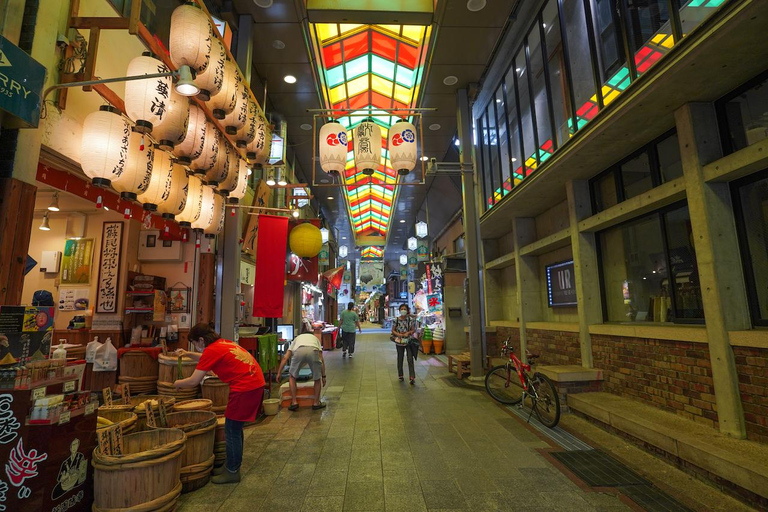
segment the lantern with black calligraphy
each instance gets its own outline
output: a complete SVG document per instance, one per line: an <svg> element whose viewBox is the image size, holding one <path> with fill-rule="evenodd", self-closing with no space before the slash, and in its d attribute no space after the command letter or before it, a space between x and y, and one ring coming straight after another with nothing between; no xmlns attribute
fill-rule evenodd
<svg viewBox="0 0 768 512"><path fill-rule="evenodd" d="M120 193L122 198L130 200L137 200L137 194L141 194L145 192L149 186L153 170L153 163L154 149L150 140L146 135L133 131L129 137L129 145L124 167L122 174L117 178L112 181L111 185L113 189Z"/></svg>
<svg viewBox="0 0 768 512"><path fill-rule="evenodd" d="M191 226L194 231L199 233L204 231L212 222L214 215L214 198L215 194L213 188L208 186L203 186L202 191L202 204L200 214L197 220L192 222Z"/></svg>
<svg viewBox="0 0 768 512"><path fill-rule="evenodd" d="M212 186L217 186L226 180L229 173L230 165L230 156L235 150L222 138L222 142L217 146L218 154L216 157L214 165L211 169L207 171L205 175L207 183Z"/></svg>
<svg viewBox="0 0 768 512"><path fill-rule="evenodd" d="M188 98L179 94L172 90L167 104L166 117L162 123L153 129L152 135L162 149L170 151L174 150L175 146L183 141L186 135L189 122L190 112L190 107Z"/></svg>
<svg viewBox="0 0 768 512"><path fill-rule="evenodd" d="M355 163L358 170L366 175L373 175L374 171L381 165L381 130L379 126L372 121L364 121L353 129L353 144Z"/></svg>
<svg viewBox="0 0 768 512"><path fill-rule="evenodd" d="M211 96L207 103L215 118L221 120L228 114L234 110L237 102L237 95L238 87L241 81L236 65L230 60L226 60L224 66L223 83L220 91L216 94Z"/></svg>
<svg viewBox="0 0 768 512"><path fill-rule="evenodd" d="M264 144L262 148L256 155L254 159L254 163L262 165L268 162L270 157L272 144L272 135L271 131L269 127L265 127L265 133Z"/></svg>
<svg viewBox="0 0 768 512"><path fill-rule="evenodd" d="M238 183L238 179L240 170L239 161L240 159L238 153L230 146L227 161L228 159L227 172L226 177L218 183L217 189L222 195L227 196L234 190Z"/></svg>
<svg viewBox="0 0 768 512"><path fill-rule="evenodd" d="M203 204L203 188L210 188L204 186L201 179L195 175L191 175L188 179L188 189L186 202L180 214L176 215L176 219L181 227L190 227L200 216Z"/></svg>
<svg viewBox="0 0 768 512"><path fill-rule="evenodd" d="M244 80L238 75L238 83L236 93L236 104L234 109L230 113L226 115L223 122L227 135L237 135L238 131L245 126L248 114L248 105L250 96Z"/></svg>
<svg viewBox="0 0 768 512"><path fill-rule="evenodd" d="M153 211L157 211L157 206L170 198L173 174L173 162L170 154L156 146L154 149L152 164L152 174L147 190L138 196L137 200L143 204L145 210Z"/></svg>
<svg viewBox="0 0 768 512"><path fill-rule="evenodd" d="M208 226L204 229L205 237L208 238L213 238L223 230L225 218L225 198L220 194L215 193L214 198L213 217Z"/></svg>
<svg viewBox="0 0 768 512"><path fill-rule="evenodd" d="M257 105L254 101L249 99L247 106L247 112L246 121L242 128L238 130L236 138L237 147L244 148L255 139L259 116L259 110Z"/></svg>
<svg viewBox="0 0 768 512"><path fill-rule="evenodd" d="M163 218L173 219L182 212L186 203L188 196L189 179L183 166L175 162L172 167L170 191L167 199L157 205L157 211L161 213Z"/></svg>
<svg viewBox="0 0 768 512"><path fill-rule="evenodd" d="M206 122L205 132L203 144L203 149L199 157L192 162L190 166L196 174L204 174L215 167L219 151L219 147L221 142L221 134L212 123Z"/></svg>
<svg viewBox="0 0 768 512"><path fill-rule="evenodd" d="M172 13L169 40L169 47L171 60L176 68L187 64L197 73L203 73L208 66L212 47L212 28L206 14L197 6L191 3L187 3L177 7Z"/></svg>
<svg viewBox="0 0 768 512"><path fill-rule="evenodd" d="M198 74L194 81L200 90L197 97L203 101L208 101L213 97L218 94L223 85L224 75L224 68L226 60L226 52L224 47L217 37L213 37L211 43L210 61L208 66L205 71Z"/></svg>
<svg viewBox="0 0 768 512"><path fill-rule="evenodd" d="M206 132L207 124L205 113L201 108L194 104L189 104L189 116L185 134L182 141L174 146L174 153L178 158L179 162L185 165L188 165L202 154Z"/></svg>
<svg viewBox="0 0 768 512"><path fill-rule="evenodd" d="M84 172L92 181L95 186L107 187L124 173L124 167L129 148L130 126L127 120L121 116L118 110L109 106L101 106L99 110L88 115L84 121L81 146L81 166Z"/></svg>
<svg viewBox="0 0 768 512"><path fill-rule="evenodd" d="M406 175L415 167L417 160L417 153L416 130L413 124L404 120L400 120L389 129L388 146L389 158L393 169L397 171L399 175Z"/></svg>
<svg viewBox="0 0 768 512"><path fill-rule="evenodd" d="M263 148L266 143L267 133L268 130L266 120L259 114L256 121L255 132L254 138L246 145L247 156L249 160L255 160Z"/></svg>
<svg viewBox="0 0 768 512"><path fill-rule="evenodd" d="M235 188L229 193L229 202L232 204L238 204L241 199L245 196L248 186L248 174L249 170L246 161L242 159L238 159L239 161L238 179Z"/></svg>
<svg viewBox="0 0 768 512"><path fill-rule="evenodd" d="M128 116L135 121L135 130L144 133L152 133L153 127L158 126L165 120L172 87L172 80L171 76L128 81L125 84L125 110ZM132 76L170 72L169 68L162 62L150 56L145 52L142 56L132 59L128 66L127 75Z"/></svg>
<svg viewBox="0 0 768 512"><path fill-rule="evenodd" d="M348 149L347 132L343 125L335 122L323 124L319 132L319 155L320 165L323 171L327 173L340 173L344 171L346 166Z"/></svg>

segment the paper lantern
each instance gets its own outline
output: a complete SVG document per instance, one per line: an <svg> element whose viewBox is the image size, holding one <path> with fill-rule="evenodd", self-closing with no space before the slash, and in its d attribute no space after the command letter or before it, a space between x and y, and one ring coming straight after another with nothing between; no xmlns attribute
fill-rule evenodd
<svg viewBox="0 0 768 512"><path fill-rule="evenodd" d="M118 110L110 106L101 106L99 110L88 115L84 121L81 146L81 166L84 172L92 181L94 185L107 187L124 172L124 166L129 144L130 126L127 120L121 116Z"/></svg>
<svg viewBox="0 0 768 512"><path fill-rule="evenodd" d="M195 173L204 174L215 166L217 160L221 138L221 134L211 122L206 122L203 145L203 149L199 157L191 163L191 167Z"/></svg>
<svg viewBox="0 0 768 512"><path fill-rule="evenodd" d="M342 258L346 258L348 254L348 250L347 246L343 245L342 245L340 246L339 247L339 256Z"/></svg>
<svg viewBox="0 0 768 512"><path fill-rule="evenodd" d="M246 147L255 139L258 123L260 113L259 112L258 105L253 101L249 99L247 106L247 114L246 121L242 128L237 132L236 141L238 147Z"/></svg>
<svg viewBox="0 0 768 512"><path fill-rule="evenodd" d="M248 107L250 96L244 80L238 73L238 83L236 93L236 102L235 107L230 113L225 116L224 121L225 130L228 135L237 135L238 131L245 126L248 115Z"/></svg>
<svg viewBox="0 0 768 512"><path fill-rule="evenodd" d="M248 168L245 160L238 158L239 163L238 168L238 180L236 186L229 195L229 202L233 204L238 204L241 199L245 196L248 188Z"/></svg>
<svg viewBox="0 0 768 512"><path fill-rule="evenodd" d="M198 74L195 79L195 84L201 89L197 97L204 101L208 101L213 97L218 94L222 87L224 76L224 68L226 60L226 53L224 47L217 37L213 37L211 42L210 61L205 71Z"/></svg>
<svg viewBox="0 0 768 512"><path fill-rule="evenodd" d="M226 177L220 181L218 183L217 189L222 195L227 196L235 189L238 184L239 174L240 173L239 156L236 150L227 144L229 151L227 157L227 170Z"/></svg>
<svg viewBox="0 0 768 512"><path fill-rule="evenodd" d="M200 215L202 207L203 191L204 186L201 179L195 175L188 176L187 196L185 204L181 212L175 216L177 222L183 227L190 227L192 223L198 219Z"/></svg>
<svg viewBox="0 0 768 512"><path fill-rule="evenodd" d="M206 134L206 117L204 111L195 104L189 103L189 112L188 121L185 134L181 142L175 145L174 152L180 163L187 165L200 156L203 150L205 134Z"/></svg>
<svg viewBox="0 0 768 512"><path fill-rule="evenodd" d="M154 147L152 166L152 175L149 184L146 189L142 194L138 195L137 200L143 204L145 210L153 211L157 210L158 205L169 199L171 191L173 172L173 162L171 156L168 152L162 150L158 147Z"/></svg>
<svg viewBox="0 0 768 512"><path fill-rule="evenodd" d="M202 188L201 207L200 214L197 219L190 224L194 231L198 232L202 232L209 226L213 219L214 213L214 196L215 194L212 188L208 186L203 186Z"/></svg>
<svg viewBox="0 0 768 512"><path fill-rule="evenodd" d="M212 94L210 99L207 103L213 114L216 119L224 119L226 115L233 111L236 105L238 87L241 81L240 76L234 63L230 60L226 60L224 64L224 69L222 85L220 91L214 95Z"/></svg>
<svg viewBox="0 0 768 512"><path fill-rule="evenodd" d="M216 157L215 162L212 168L206 172L206 180L209 185L216 186L226 180L229 174L230 156L235 150L223 138L217 148L218 153Z"/></svg>
<svg viewBox="0 0 768 512"><path fill-rule="evenodd" d="M144 133L151 133L154 126L158 126L166 119L172 84L171 76L125 82L125 110L128 116L135 121L135 130ZM130 61L127 71L128 76L162 73L170 73L169 68L161 61L146 54L135 58Z"/></svg>
<svg viewBox="0 0 768 512"><path fill-rule="evenodd" d="M329 230L324 227L320 229L322 242L324 244L328 243L329 237Z"/></svg>
<svg viewBox="0 0 768 512"><path fill-rule="evenodd" d="M181 165L176 163L172 165L170 193L166 200L158 204L157 209L162 215L163 218L173 219L183 211L188 197L188 190L189 180L185 168Z"/></svg>
<svg viewBox="0 0 768 512"><path fill-rule="evenodd" d="M428 234L428 227L427 223L423 221L420 221L416 223L415 228L416 234L418 238L425 238Z"/></svg>
<svg viewBox="0 0 768 512"><path fill-rule="evenodd" d="M121 175L112 181L112 188L121 194L124 199L137 200L137 194L144 193L148 188L152 176L154 149L149 138L145 135L134 131L130 134L128 150L123 171Z"/></svg>
<svg viewBox="0 0 768 512"><path fill-rule="evenodd" d="M254 161L263 148L266 142L266 134L267 128L266 121L260 114L257 116L254 139L247 144L246 148L247 154L246 153L247 158Z"/></svg>
<svg viewBox="0 0 768 512"><path fill-rule="evenodd" d="M371 176L381 163L381 129L377 124L371 121L364 121L353 129L353 143L355 163L358 170L364 174Z"/></svg>
<svg viewBox="0 0 768 512"><path fill-rule="evenodd" d="M213 238L223 230L225 218L225 198L221 195L215 193L213 199L214 206L213 207L213 214L210 224L204 229L205 237L208 238Z"/></svg>
<svg viewBox="0 0 768 512"><path fill-rule="evenodd" d="M333 122L334 123L327 123L320 128L318 141L320 162L322 170L327 173L342 173L345 169L347 159L348 147L347 134L346 130L342 124Z"/></svg>
<svg viewBox="0 0 768 512"><path fill-rule="evenodd" d="M298 256L302 258L311 258L318 255L323 245L321 232L316 226L310 223L302 223L292 229L289 236L289 243L291 251Z"/></svg>
<svg viewBox="0 0 768 512"><path fill-rule="evenodd" d="M418 246L418 242L416 238L414 237L409 237L407 241L407 245L408 249L414 251L416 250Z"/></svg>
<svg viewBox="0 0 768 512"><path fill-rule="evenodd" d="M257 164L263 165L269 161L271 152L272 144L272 135L271 131L269 127L265 127L264 138L264 143L262 148L256 155L253 161Z"/></svg>
<svg viewBox="0 0 768 512"><path fill-rule="evenodd" d="M183 4L175 9L172 13L169 40L169 47L171 60L176 68L188 64L197 74L205 71L209 64L212 47L212 29L208 17L200 8L193 4Z"/></svg>
<svg viewBox="0 0 768 512"><path fill-rule="evenodd" d="M399 175L406 175L415 167L417 160L417 153L416 130L412 123L402 120L395 123L389 130L388 145L389 158L393 169L397 171Z"/></svg>
<svg viewBox="0 0 768 512"><path fill-rule="evenodd" d="M407 255L403 254L401 254L399 258L399 261L402 266L407 265L408 260Z"/></svg>
<svg viewBox="0 0 768 512"><path fill-rule="evenodd" d="M175 146L183 141L186 135L189 122L190 112L190 106L188 98L179 94L172 90L167 105L166 117L162 123L153 129L152 135L155 140L162 149L170 151L174 150Z"/></svg>

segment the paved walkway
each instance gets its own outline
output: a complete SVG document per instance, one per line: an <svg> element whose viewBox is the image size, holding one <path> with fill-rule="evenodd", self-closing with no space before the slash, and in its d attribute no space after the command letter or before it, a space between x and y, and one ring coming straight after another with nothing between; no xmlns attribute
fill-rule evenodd
<svg viewBox="0 0 768 512"><path fill-rule="evenodd" d="M484 394L474 389L456 385L443 364L433 357L420 357L417 363L417 385L397 381L395 348L384 333L358 335L355 359L342 359L340 350L325 353L329 381L324 393L328 406L324 411L301 410L294 413L284 410L263 424L247 429L241 484L208 485L199 491L182 496L180 511L268 512L289 511L423 511L430 510L609 511L630 510L613 495L582 491L534 449L549 447Z"/></svg>

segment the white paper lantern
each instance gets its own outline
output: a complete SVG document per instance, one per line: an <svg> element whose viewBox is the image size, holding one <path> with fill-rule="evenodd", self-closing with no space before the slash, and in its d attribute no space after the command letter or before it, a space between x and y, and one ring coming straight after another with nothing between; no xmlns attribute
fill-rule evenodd
<svg viewBox="0 0 768 512"><path fill-rule="evenodd" d="M172 12L169 40L169 47L171 60L176 68L187 64L197 73L202 73L208 67L212 45L212 29L208 17L199 7L191 3L179 6Z"/></svg>
<svg viewBox="0 0 768 512"><path fill-rule="evenodd" d="M172 85L172 80L171 76L129 81L125 82L125 107L127 115L134 120L136 132L151 133L154 127L158 126L166 119ZM130 61L127 71L127 76L132 76L170 72L169 68L162 62L145 54Z"/></svg>
<svg viewBox="0 0 768 512"><path fill-rule="evenodd" d="M227 158L227 173L225 178L218 183L217 189L225 196L229 196L232 191L237 187L239 178L240 168L239 162L240 158L236 150L227 144L229 151Z"/></svg>
<svg viewBox="0 0 768 512"><path fill-rule="evenodd" d="M195 173L204 174L215 166L217 160L221 138L221 134L211 122L206 122L203 145L203 149L199 157L190 164Z"/></svg>
<svg viewBox="0 0 768 512"><path fill-rule="evenodd" d="M172 170L170 193L166 200L158 204L157 209L162 215L163 218L173 219L183 211L188 197L188 190L189 180L185 168L177 163L173 163Z"/></svg>
<svg viewBox="0 0 768 512"><path fill-rule="evenodd" d="M368 175L372 175L377 168L381 165L381 129L377 124L371 121L364 121L353 129L353 143L355 163L358 170L364 174Z"/></svg>
<svg viewBox="0 0 768 512"><path fill-rule="evenodd" d="M428 234L428 227L427 223L423 221L420 221L416 223L415 228L416 234L418 238L425 238Z"/></svg>
<svg viewBox="0 0 768 512"><path fill-rule="evenodd" d="M417 152L416 129L412 123L402 120L395 123L389 130L388 145L389 158L392 168L397 171L399 175L406 175L415 167L417 160Z"/></svg>
<svg viewBox="0 0 768 512"><path fill-rule="evenodd" d="M225 132L229 135L237 135L240 129L245 126L248 116L248 107L250 96L244 80L238 73L239 78L236 93L236 103L235 107L224 119Z"/></svg>
<svg viewBox="0 0 768 512"><path fill-rule="evenodd" d="M414 237L409 237L407 241L407 245L408 249L414 251L416 250L418 246L418 242L416 238Z"/></svg>
<svg viewBox="0 0 768 512"><path fill-rule="evenodd" d="M342 245L340 246L339 247L339 256L342 258L346 258L348 254L348 250L347 246L343 245Z"/></svg>
<svg viewBox="0 0 768 512"><path fill-rule="evenodd" d="M329 237L329 230L324 227L320 229L322 243L324 244L328 243Z"/></svg>
<svg viewBox="0 0 768 512"><path fill-rule="evenodd" d="M191 175L188 179L188 190L186 203L182 211L176 218L180 225L184 227L190 227L192 223L199 218L203 204L203 190L204 186L201 179L195 175Z"/></svg>
<svg viewBox="0 0 768 512"><path fill-rule="evenodd" d="M175 146L183 141L186 135L189 122L190 112L190 106L188 98L179 94L172 90L170 96L167 106L166 117L162 123L154 128L152 132L152 136L161 148L170 151L174 150Z"/></svg>
<svg viewBox="0 0 768 512"><path fill-rule="evenodd" d="M233 204L238 204L241 199L245 196L248 186L248 172L249 170L246 161L243 159L238 159L239 161L238 180L235 188L229 195L229 202Z"/></svg>
<svg viewBox="0 0 768 512"><path fill-rule="evenodd" d="M319 152L320 164L323 171L327 173L342 173L345 169L347 160L348 148L347 132L343 125L339 123L331 122L322 126L319 132Z"/></svg>
<svg viewBox="0 0 768 512"><path fill-rule="evenodd" d="M128 153L129 137L131 132L129 122L122 117L117 109L109 106L101 106L99 110L88 115L84 121L81 146L81 166L84 172L96 186L110 186L111 182L120 177L124 171L125 160Z"/></svg>
<svg viewBox="0 0 768 512"><path fill-rule="evenodd" d="M170 198L173 174L173 162L170 154L155 146L154 151L152 167L152 174L147 190L138 196L137 200L143 204L145 210L153 211L157 210L157 206Z"/></svg>
<svg viewBox="0 0 768 512"><path fill-rule="evenodd" d="M224 66L223 81L220 91L214 95L212 94L211 99L206 102L212 111L215 118L220 120L225 118L225 116L234 110L237 102L237 93L240 82L240 77L235 64L230 60L226 60Z"/></svg>
<svg viewBox="0 0 768 512"><path fill-rule="evenodd" d="M208 186L202 186L202 197L200 214L196 220L191 223L193 230L197 232L201 232L207 228L212 221L214 214L214 192L212 188Z"/></svg>
<svg viewBox="0 0 768 512"><path fill-rule="evenodd" d="M248 143L246 147L247 155L246 155L249 160L255 160L260 152L262 151L266 143L267 133L267 127L266 120L260 114L257 116L254 139Z"/></svg>
<svg viewBox="0 0 768 512"><path fill-rule="evenodd" d="M259 117L259 110L257 104L253 101L249 99L247 106L247 114L246 121L242 128L237 132L236 139L238 147L245 147L255 139Z"/></svg>
<svg viewBox="0 0 768 512"><path fill-rule="evenodd" d="M407 255L403 254L401 254L399 258L399 260L400 264L404 266L407 265L408 260Z"/></svg>
<svg viewBox="0 0 768 512"><path fill-rule="evenodd" d="M222 138L221 143L217 146L218 152L214 165L211 169L206 172L206 180L209 185L216 186L225 181L229 174L230 156L235 150Z"/></svg>
<svg viewBox="0 0 768 512"><path fill-rule="evenodd" d="M204 228L205 238L212 238L219 234L223 230L225 218L225 200L223 196L219 194L214 194L213 217L207 228Z"/></svg>
<svg viewBox="0 0 768 512"><path fill-rule="evenodd" d="M211 43L210 60L208 66L205 71L198 74L195 79L195 84L201 89L197 97L204 101L208 101L212 97L219 93L223 85L224 69L226 58L226 53L223 44L215 37L213 37Z"/></svg>
<svg viewBox="0 0 768 512"><path fill-rule="evenodd" d="M152 176L154 149L148 136L134 131L130 134L128 150L123 171L121 175L112 181L112 188L121 194L121 197L131 200L137 200L137 194L142 194L147 190Z"/></svg>
<svg viewBox="0 0 768 512"><path fill-rule="evenodd" d="M182 141L174 146L174 153L178 158L181 164L188 165L202 154L206 132L207 120L204 111L195 104L189 103L189 114L186 132Z"/></svg>
<svg viewBox="0 0 768 512"><path fill-rule="evenodd" d="M270 157L272 144L272 135L271 131L269 127L265 127L264 139L264 143L262 148L257 154L254 160L255 164L260 164L262 165L268 162Z"/></svg>

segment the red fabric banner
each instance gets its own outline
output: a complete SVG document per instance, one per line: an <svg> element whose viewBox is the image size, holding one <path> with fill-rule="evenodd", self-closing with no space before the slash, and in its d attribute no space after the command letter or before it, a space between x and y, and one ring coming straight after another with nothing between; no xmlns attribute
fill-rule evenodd
<svg viewBox="0 0 768 512"><path fill-rule="evenodd" d="M259 215L258 234L256 252L256 265L253 308L253 316L269 318L280 318L283 314L284 288L287 238L288 234L288 218L268 215Z"/></svg>

